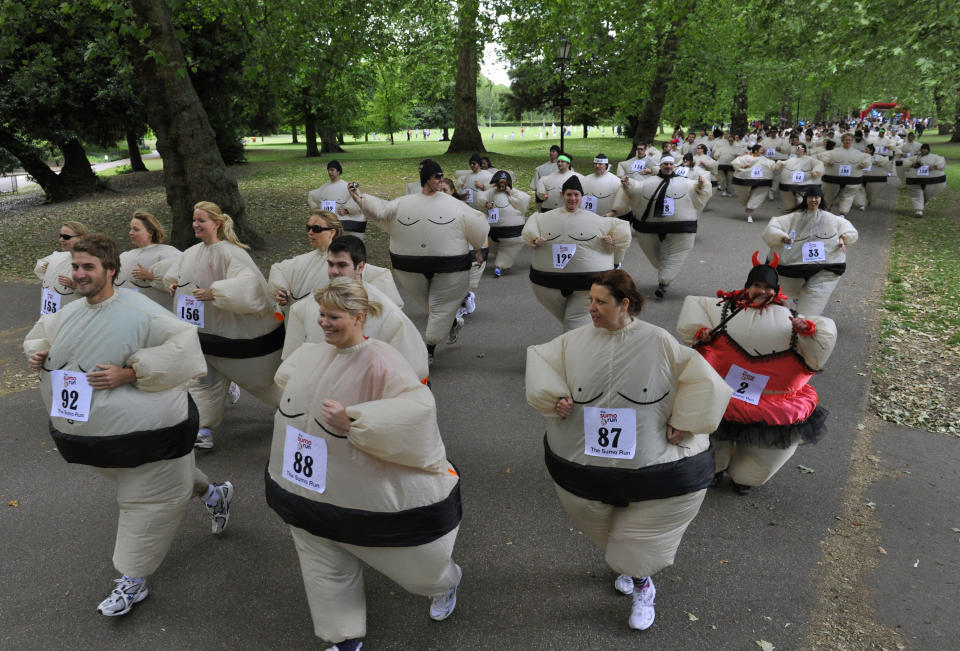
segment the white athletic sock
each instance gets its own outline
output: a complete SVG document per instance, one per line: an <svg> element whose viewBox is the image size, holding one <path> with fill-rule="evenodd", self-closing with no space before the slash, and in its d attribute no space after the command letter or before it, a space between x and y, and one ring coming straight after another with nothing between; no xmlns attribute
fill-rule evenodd
<svg viewBox="0 0 960 651"><path fill-rule="evenodd" d="M219 492L213 484L209 484L206 492L202 498L205 502L206 506L211 507L215 506L219 501L221 497Z"/></svg>

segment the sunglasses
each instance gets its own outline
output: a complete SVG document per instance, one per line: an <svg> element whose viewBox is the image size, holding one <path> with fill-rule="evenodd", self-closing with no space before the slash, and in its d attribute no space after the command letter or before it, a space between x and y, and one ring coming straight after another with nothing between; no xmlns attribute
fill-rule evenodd
<svg viewBox="0 0 960 651"><path fill-rule="evenodd" d="M59 238L63 240L69 240L79 236L75 235L71 235L60 233Z"/></svg>
<svg viewBox="0 0 960 651"><path fill-rule="evenodd" d="M317 225L307 225L305 229L309 232L317 233L318 234L327 231L334 231L337 229L333 227L325 227Z"/></svg>
<svg viewBox="0 0 960 651"><path fill-rule="evenodd" d="M436 173L438 174L434 174L431 178L436 179L441 179L443 178L443 174L441 173Z"/></svg>

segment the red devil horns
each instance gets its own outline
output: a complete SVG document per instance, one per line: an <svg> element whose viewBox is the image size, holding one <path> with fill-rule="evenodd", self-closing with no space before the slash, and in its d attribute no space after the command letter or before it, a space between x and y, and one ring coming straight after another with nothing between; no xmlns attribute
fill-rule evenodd
<svg viewBox="0 0 960 651"><path fill-rule="evenodd" d="M779 263L780 259L778 254L774 251L772 260L768 263L770 267L776 269ZM761 264L759 260L759 251L755 251L752 257L752 263L754 267L758 266Z"/></svg>

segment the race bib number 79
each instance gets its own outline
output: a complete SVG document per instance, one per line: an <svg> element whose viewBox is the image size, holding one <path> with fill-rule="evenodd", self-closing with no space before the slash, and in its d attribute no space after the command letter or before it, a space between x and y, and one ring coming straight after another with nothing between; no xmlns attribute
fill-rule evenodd
<svg viewBox="0 0 960 651"><path fill-rule="evenodd" d="M636 451L636 411L631 408L610 409L606 408L584 407L584 453L588 456L624 459L632 459Z"/></svg>

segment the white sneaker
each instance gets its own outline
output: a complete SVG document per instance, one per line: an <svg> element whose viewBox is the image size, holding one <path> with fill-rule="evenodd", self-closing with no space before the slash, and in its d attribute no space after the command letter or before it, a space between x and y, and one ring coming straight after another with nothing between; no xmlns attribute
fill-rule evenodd
<svg viewBox="0 0 960 651"><path fill-rule="evenodd" d="M208 428L201 428L198 432L195 444L195 448L206 449L212 449L214 445L212 433Z"/></svg>
<svg viewBox="0 0 960 651"><path fill-rule="evenodd" d="M614 585L615 589L623 595L631 595L634 591L634 582L632 577L628 575L622 574L617 577Z"/></svg>
<svg viewBox="0 0 960 651"><path fill-rule="evenodd" d="M466 314L472 314L476 309L475 293L473 291L469 291L464 301L464 305L466 309Z"/></svg>
<svg viewBox="0 0 960 651"><path fill-rule="evenodd" d="M459 584L462 579L462 570L459 565L455 565L458 575L456 584L446 593L440 596L432 598L429 614L431 619L435 621L442 621L449 617L454 611L456 604L456 595Z"/></svg>
<svg viewBox="0 0 960 651"><path fill-rule="evenodd" d="M654 603L656 592L654 585L651 578L647 577L644 587L633 593L633 601L632 608L628 623L629 627L636 630L648 630L652 625L655 618L655 612Z"/></svg>
<svg viewBox="0 0 960 651"><path fill-rule="evenodd" d="M917 210L914 217L921 218L923 217L923 211L921 210Z"/></svg>
<svg viewBox="0 0 960 651"><path fill-rule="evenodd" d="M240 397L240 389L236 383L231 382L228 389L228 393L231 404L235 404L239 401Z"/></svg>
<svg viewBox="0 0 960 651"><path fill-rule="evenodd" d="M455 318L462 318L466 316L467 314L467 309L465 306L461 305L458 309Z"/></svg>
<svg viewBox="0 0 960 651"><path fill-rule="evenodd" d="M230 481L220 484L214 484L214 487L219 494L219 498L217 502L214 506L207 506L205 505L212 518L212 530L213 534L219 534L223 532L228 523L230 515L230 506L234 493L234 487Z"/></svg>
<svg viewBox="0 0 960 651"><path fill-rule="evenodd" d="M353 638L337 643L325 650L328 651L357 651L363 648L363 642L358 638Z"/></svg>
<svg viewBox="0 0 960 651"><path fill-rule="evenodd" d="M865 211L866 207L867 206L859 206L859 210L861 211Z"/></svg>
<svg viewBox="0 0 960 651"><path fill-rule="evenodd" d="M97 609L100 614L107 616L119 616L128 613L132 608L134 604L138 603L149 595L147 584L145 579L138 580L124 577L114 580L117 585L109 595L98 605Z"/></svg>
<svg viewBox="0 0 960 651"><path fill-rule="evenodd" d="M464 318L461 316L457 316L452 326L448 335L447 344L453 344L458 341L460 332L464 324Z"/></svg>
<svg viewBox="0 0 960 651"><path fill-rule="evenodd" d="M753 223L753 219L752 215L747 215L746 221L748 222L746 223Z"/></svg>

